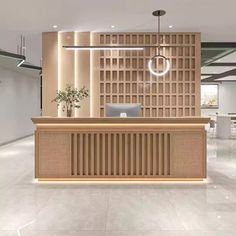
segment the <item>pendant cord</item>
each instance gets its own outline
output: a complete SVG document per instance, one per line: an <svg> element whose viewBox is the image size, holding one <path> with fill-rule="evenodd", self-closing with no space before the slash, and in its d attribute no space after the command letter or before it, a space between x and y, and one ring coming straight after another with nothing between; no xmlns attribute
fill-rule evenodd
<svg viewBox="0 0 236 236"><path fill-rule="evenodd" d="M158 53L160 56L160 14L158 17Z"/></svg>

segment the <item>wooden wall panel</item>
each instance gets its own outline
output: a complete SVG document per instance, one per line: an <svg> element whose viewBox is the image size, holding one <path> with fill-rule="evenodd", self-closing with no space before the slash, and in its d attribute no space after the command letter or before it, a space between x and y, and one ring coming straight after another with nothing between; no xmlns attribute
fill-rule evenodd
<svg viewBox="0 0 236 236"><path fill-rule="evenodd" d="M200 33L162 33L161 38L161 53L168 57L171 63L171 69L165 76L159 77L152 76L149 71L147 64L149 59L157 53L157 33L117 33L53 32L53 33L43 33L43 115L56 115L56 104L50 102L55 95L57 89L63 88L67 83L74 84L79 87L86 85L90 90L90 98L81 103L82 109L75 113L75 116L87 116L94 117L105 116L105 103L136 103L138 102L142 104L142 113L144 117L172 117L195 116L200 115ZM151 46L142 51L87 51L83 52L73 51L68 51L62 48L63 45L145 45ZM59 116L65 116L63 112L59 112Z"/></svg>
<svg viewBox="0 0 236 236"><path fill-rule="evenodd" d="M72 154L70 135L66 133L55 133L51 132L47 133L39 133L37 138L40 146L45 147L38 149L38 158L37 162L38 166L37 174L39 178L43 176L46 177L63 177L70 174L71 170L71 162L70 158Z"/></svg>
<svg viewBox="0 0 236 236"><path fill-rule="evenodd" d="M79 88L81 88L85 86L86 88L90 89L90 51L76 51L74 52L75 60L74 58L74 63L75 71L74 69L75 77L75 86ZM78 117L89 117L90 115L90 103L91 95L90 97L86 99L81 102L81 108L75 110L75 116ZM74 32L74 37L75 41L74 45L90 45L90 33L88 32Z"/></svg>
<svg viewBox="0 0 236 236"><path fill-rule="evenodd" d="M148 69L148 62L151 57L157 54L157 34L153 33L98 33L100 40L96 42L101 45L151 45L143 51L100 51L100 70L99 79L100 83L99 87L100 91L100 115L104 116L106 103L142 103L142 113L144 117L171 117L194 116L200 115L200 33L165 33L161 34L161 53L170 59L171 69L165 76L158 77L152 76ZM162 67L163 63L158 66Z"/></svg>
<svg viewBox="0 0 236 236"><path fill-rule="evenodd" d="M170 165L171 153L172 155L170 138L171 134L166 132L162 133L154 132L140 132L136 133L124 132L123 133L119 132L81 132L77 133L70 133L70 139L72 143L69 146L67 142L65 142L67 146L71 148L70 150L66 149L71 155L70 160L71 158L70 172L69 177L103 177L107 176L118 177L166 177L171 175ZM40 156L45 155L50 156L50 153L45 153ZM53 150L53 145L48 151L49 152ZM56 142L60 139L57 137ZM52 165L51 161L48 165ZM45 140L46 136L42 139ZM155 148L155 151L151 151Z"/></svg>
<svg viewBox="0 0 236 236"><path fill-rule="evenodd" d="M206 178L206 169L205 136L204 132L195 131L183 132L164 131L142 131L136 132L114 131L110 132L104 131L99 131L95 132L91 131L69 132L65 133L59 132L41 132L37 133L37 156L36 161L37 165L36 172L36 178L106 178L141 178L145 177L150 178Z"/></svg>
<svg viewBox="0 0 236 236"><path fill-rule="evenodd" d="M43 117L41 118L32 118L33 122L37 125L35 150L36 158L36 177L41 178L69 178L82 179L87 178L96 179L133 178L139 179L152 178L183 178L187 179L196 178L206 178L206 137L205 124L210 120L207 118L194 117L184 118L132 118L128 119L112 118L55 118Z"/></svg>
<svg viewBox="0 0 236 236"><path fill-rule="evenodd" d="M59 41L60 59L60 63L59 67L61 76L60 87L62 89L64 89L68 83L69 84L74 85L75 78L74 69L74 56L75 52L71 50L65 50L62 46L74 45L75 43L74 36L74 32L59 32L59 37L60 43Z"/></svg>
<svg viewBox="0 0 236 236"><path fill-rule="evenodd" d="M91 96L90 111L90 116L93 117L100 117L100 108L99 103L101 94L100 93L100 82L99 78L100 70L100 52L98 51L91 51L90 53L91 61L91 66L90 89ZM91 44L92 46L97 45L99 45L100 36L96 33L91 33Z"/></svg>
<svg viewBox="0 0 236 236"><path fill-rule="evenodd" d="M59 53L59 59L58 63L59 69L59 84L58 89L62 89L62 90L67 86L65 85L69 84L73 86L75 85L75 78L74 61L75 57L74 56L75 52L70 50L66 50L61 46L74 45L74 32L59 32ZM66 116L66 111L63 112L61 108L59 108L59 116Z"/></svg>
<svg viewBox="0 0 236 236"><path fill-rule="evenodd" d="M206 179L206 164L204 160L205 158L205 154L206 148L205 143L206 141L204 132L200 133L201 132L186 132L184 133L178 133L174 135L172 141L174 157L171 162L172 164L172 172L174 176L178 177L182 176L187 177L196 177L202 174ZM201 164L204 163L204 165Z"/></svg>
<svg viewBox="0 0 236 236"><path fill-rule="evenodd" d="M50 101L55 97L57 86L58 88L58 34L53 32L46 32L48 33L43 33L42 56L43 68L42 72L42 76L44 79L42 81L42 104L43 102L42 111L42 115L45 116L57 116L57 107Z"/></svg>

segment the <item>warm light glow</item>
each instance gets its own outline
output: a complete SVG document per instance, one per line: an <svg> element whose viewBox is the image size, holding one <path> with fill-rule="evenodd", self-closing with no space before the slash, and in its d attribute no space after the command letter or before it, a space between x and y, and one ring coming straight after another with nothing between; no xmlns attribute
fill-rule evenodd
<svg viewBox="0 0 236 236"><path fill-rule="evenodd" d="M78 51L74 51L74 87L76 88L78 85L78 67L77 69L78 65ZM77 32L74 32L74 44L77 44ZM75 118L76 117L78 116L78 109L74 109Z"/></svg>
<svg viewBox="0 0 236 236"><path fill-rule="evenodd" d="M54 30L55 29L59 27L57 25L53 25Z"/></svg>
<svg viewBox="0 0 236 236"><path fill-rule="evenodd" d="M58 69L57 67L58 71L58 91L61 90L61 34L62 33L58 32ZM58 115L59 117L62 116L61 105L59 105L58 110Z"/></svg>
<svg viewBox="0 0 236 236"><path fill-rule="evenodd" d="M158 184L174 184L172 183L179 184L203 184L207 183L207 180L203 178L147 178L149 179L141 178L90 178L40 178L34 180L33 183L46 184L52 184L50 183L57 184L108 184Z"/></svg>
<svg viewBox="0 0 236 236"><path fill-rule="evenodd" d="M93 53L91 49L90 52L90 117L93 117L94 116L93 111L94 110L93 107ZM90 45L93 45L93 35L91 31L90 34Z"/></svg>
<svg viewBox="0 0 236 236"><path fill-rule="evenodd" d="M173 25L169 25L169 28L173 28Z"/></svg>
<svg viewBox="0 0 236 236"><path fill-rule="evenodd" d="M109 123L111 124L107 123L81 123L82 124L74 123L63 123L59 124L53 123L55 124L44 123L46 124L37 124L37 128L71 128L69 127L85 129L96 128L116 128L118 129L123 128L127 129L132 128L151 128L149 129L156 128L173 127L177 129L180 128L189 128L189 127L193 129L195 128L197 129L206 127L203 125L205 124L171 124L161 123L155 124L149 123L151 124L135 123ZM124 119L126 118L122 118L120 119Z"/></svg>
<svg viewBox="0 0 236 236"><path fill-rule="evenodd" d="M169 60L165 58L166 57L159 55L157 55L155 56L149 60L148 65L149 70L153 75L158 76L162 76L166 74L170 69L170 64ZM159 57L164 59L166 63L166 67L164 71L160 72L158 72L154 71L152 67L153 61L153 60L158 58Z"/></svg>

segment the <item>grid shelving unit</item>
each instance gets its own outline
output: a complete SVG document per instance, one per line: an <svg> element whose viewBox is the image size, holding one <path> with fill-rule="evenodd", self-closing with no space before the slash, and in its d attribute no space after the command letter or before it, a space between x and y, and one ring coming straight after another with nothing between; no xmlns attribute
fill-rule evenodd
<svg viewBox="0 0 236 236"><path fill-rule="evenodd" d="M99 104L101 117L105 116L105 103L142 103L142 113L143 117L172 117L195 116L200 114L200 33L163 33L160 35L161 53L170 59L171 67L170 71L164 76L160 77L156 77L151 74L148 69L148 62L151 57L157 54L157 45L158 37L156 33L98 33L99 45L108 46L137 45L142 45L147 46L141 51L120 51L116 50L100 51L99 60ZM159 61L158 68L162 69L164 65Z"/></svg>

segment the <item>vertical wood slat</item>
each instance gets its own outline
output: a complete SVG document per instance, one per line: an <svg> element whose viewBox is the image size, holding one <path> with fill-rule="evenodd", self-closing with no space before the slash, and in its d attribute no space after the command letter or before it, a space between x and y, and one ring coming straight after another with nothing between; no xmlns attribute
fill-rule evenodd
<svg viewBox="0 0 236 236"><path fill-rule="evenodd" d="M77 160L78 152L78 147L77 143L78 145L78 139L77 141L78 137L78 136L77 134L73 134L74 138L73 143L73 158L74 164L73 162L74 175L77 175L78 169L77 170L78 162L77 164L78 158Z"/></svg>
<svg viewBox="0 0 236 236"><path fill-rule="evenodd" d="M83 134L79 134L79 138L80 136L79 141L79 162L80 174L82 177L83 173L83 168L84 170L83 165L84 167L83 158L83 152L84 154L83 147Z"/></svg>
<svg viewBox="0 0 236 236"><path fill-rule="evenodd" d="M153 160L152 165L153 171L153 175L157 175L157 157L158 159L157 151L156 138L157 134L154 133L153 136L153 147L152 145L153 149Z"/></svg>
<svg viewBox="0 0 236 236"><path fill-rule="evenodd" d="M169 132L168 137L168 144L167 145L168 149L167 147L168 153L168 173L166 174L170 175L171 173L170 167L171 161L171 155L172 151L171 142L171 135Z"/></svg>
<svg viewBox="0 0 236 236"><path fill-rule="evenodd" d="M133 176L134 172L134 150L135 146L134 145L134 135L132 132L130 135L130 175Z"/></svg>
<svg viewBox="0 0 236 236"><path fill-rule="evenodd" d="M119 176L122 176L122 135L123 134L119 133Z"/></svg>
<svg viewBox="0 0 236 236"><path fill-rule="evenodd" d="M88 177L89 171L89 148L88 144L89 134L87 133L85 133L85 139L82 141L84 141L85 149L85 156L84 154L85 162L85 175L87 175Z"/></svg>
<svg viewBox="0 0 236 236"><path fill-rule="evenodd" d="M107 169L108 169L107 171L108 175L111 175L111 168L112 170L111 163L111 157L112 159L111 152L111 142L112 134L110 133L109 132L107 136L108 138L107 146L108 144L107 150L108 148L107 155L108 155L107 158L108 163L107 164Z"/></svg>
<svg viewBox="0 0 236 236"><path fill-rule="evenodd" d="M100 134L96 134L96 141L97 139L96 146L96 175L98 175L99 177L100 173L100 157L101 159L100 152Z"/></svg>
<svg viewBox="0 0 236 236"><path fill-rule="evenodd" d="M168 159L167 144L168 135L167 137L168 134L164 133L163 138L164 146L163 144L164 148L164 175L167 175L168 173Z"/></svg>
<svg viewBox="0 0 236 236"><path fill-rule="evenodd" d="M145 175L145 157L146 159L145 154L145 135L143 132L141 135L141 171L142 175Z"/></svg>
<svg viewBox="0 0 236 236"><path fill-rule="evenodd" d="M75 172L74 171L74 134L72 134L74 133L70 134L70 146L71 144L70 151L70 158L71 156L70 163L70 167L71 173L69 173L73 176Z"/></svg>
<svg viewBox="0 0 236 236"><path fill-rule="evenodd" d="M107 134L103 133L102 134L102 141L101 139L102 143L102 146L101 144L102 148L102 153L101 151L102 157L101 156L102 159L102 167L101 165L102 171L101 172L104 177L106 173L105 172L105 135Z"/></svg>
<svg viewBox="0 0 236 236"><path fill-rule="evenodd" d="M71 143L71 176L120 176L124 177L137 176L145 176L150 177L167 176L171 174L171 167L170 163L171 159L171 134L166 132L160 133L147 132L137 133L106 133L101 132L99 133L74 133L70 135Z"/></svg>
<svg viewBox="0 0 236 236"><path fill-rule="evenodd" d="M162 174L162 154L163 150L162 149L162 134L159 133L158 136L158 146L159 150L158 157L158 165L159 169L158 174L160 177Z"/></svg>
<svg viewBox="0 0 236 236"><path fill-rule="evenodd" d="M124 168L125 166L125 175L128 176L128 157L129 159L128 154L129 145L128 142L128 134L126 133L124 134L125 144L123 148L125 149L124 163L125 161L124 165L125 163Z"/></svg>
<svg viewBox="0 0 236 236"><path fill-rule="evenodd" d="M112 146L113 154L113 174L115 177L118 173L117 172L117 153L118 149L117 146L117 135L116 132L113 136L113 148Z"/></svg>
<svg viewBox="0 0 236 236"><path fill-rule="evenodd" d="M94 173L94 147L95 143L94 139L94 135L93 133L89 134L91 135L91 139L89 140L91 140L89 144L89 147L91 151L90 152L91 159L90 163L91 167L90 168L90 172L93 177Z"/></svg>
<svg viewBox="0 0 236 236"><path fill-rule="evenodd" d="M136 136L136 175L138 176L140 174L139 169L139 162L140 164L139 160L140 156L139 147L140 147L139 140L139 133L137 133Z"/></svg>
<svg viewBox="0 0 236 236"><path fill-rule="evenodd" d="M150 176L151 168L150 164L151 158L151 149L150 151L151 145L151 135L149 132L147 135L147 143L146 141L147 145L146 150L147 150L146 155L147 155L146 159L147 157L147 164L146 166L147 170L146 172L148 176Z"/></svg>

